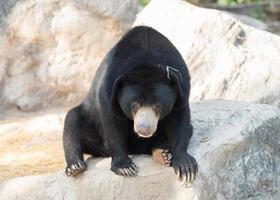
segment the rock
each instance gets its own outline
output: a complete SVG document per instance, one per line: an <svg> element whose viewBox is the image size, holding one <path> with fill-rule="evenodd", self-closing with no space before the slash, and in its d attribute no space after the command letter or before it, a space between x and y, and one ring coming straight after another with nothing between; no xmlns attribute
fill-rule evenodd
<svg viewBox="0 0 280 200"><path fill-rule="evenodd" d="M89 0L55 0L49 1L29 0L23 1L10 0L1 2L0 17L0 113L5 113L9 110L14 109L14 115L20 110L26 111L41 110L51 107L72 106L77 104L83 99L87 92L96 69L105 54L130 26L139 10L137 0L113 1ZM250 101L279 105L280 93L279 86L280 38L267 32L256 30L237 21L223 12L209 9L200 8L179 0L152 0L138 16L134 25L149 25L160 31L170 39L179 50L189 66L192 78L192 84L191 101L217 98Z"/></svg>
<svg viewBox="0 0 280 200"><path fill-rule="evenodd" d="M0 111L4 111L15 107L21 110L32 110L61 105L67 106L78 103L84 96L88 89L96 69L105 54L120 37L131 25L138 10L137 0L107 1L85 0L81 1L73 0L60 0L44 1L36 0L16 1L8 0L0 4L3 8L1 18L3 22L0 30Z"/></svg>
<svg viewBox="0 0 280 200"><path fill-rule="evenodd" d="M89 167L87 171L75 178L69 178L64 175L64 170L57 173L44 176L30 176L13 179L0 184L0 200L26 199L31 200L39 199L43 200L52 199L100 199L104 200L109 199L181 199L189 200L202 199L212 200L219 199L252 199L256 200L279 199L280 195L279 187L280 181L280 133L280 110L272 106L248 103L217 100L200 102L191 105L192 121L194 128L194 134L190 144L190 153L197 159L199 166L199 173L195 182L185 189L176 178L173 169L165 167L153 161L150 156L131 156L139 168L139 176L130 178L126 178L115 175L110 170L110 158L88 160Z"/></svg>
<svg viewBox="0 0 280 200"><path fill-rule="evenodd" d="M276 34L280 35L280 22L278 21L270 21L268 22L267 23L268 27L269 31L270 31Z"/></svg>
<svg viewBox="0 0 280 200"><path fill-rule="evenodd" d="M226 13L245 24L253 27L257 29L263 30L267 31L268 30L268 26L263 22L259 20L252 17L240 14L233 13L229 12L226 12Z"/></svg>
<svg viewBox="0 0 280 200"><path fill-rule="evenodd" d="M91 8L93 8L97 10L105 16L113 17L113 18L118 20L123 23L128 25L129 26L132 24L136 17L137 12L140 10L137 0L124 0L105 1L103 0L82 0L83 3L87 6ZM81 1L81 0L74 0L78 3L82 2Z"/></svg>
<svg viewBox="0 0 280 200"><path fill-rule="evenodd" d="M3 26L5 16L8 15L9 11L10 13L11 8L13 8L17 1L18 0L7 0L3 1L0 1L0 26Z"/></svg>
<svg viewBox="0 0 280 200"><path fill-rule="evenodd" d="M200 171L199 179L194 183L193 188L198 191L198 199L250 199L258 200L275 199L280 199L280 192L279 188L280 178L279 174L280 170L280 136L279 132L280 128L280 110L274 107L265 105L226 101L204 101L193 104L191 108L195 136L191 142L192 153L198 160Z"/></svg>
<svg viewBox="0 0 280 200"><path fill-rule="evenodd" d="M65 111L61 110L57 110L50 112L28 114L28 116L24 116L14 119L5 120L0 123L0 177L0 182L11 178L26 175L31 175L55 172L59 169L63 169L65 164L64 157L64 153L62 147L62 138L63 124L65 115Z"/></svg>
<svg viewBox="0 0 280 200"><path fill-rule="evenodd" d="M280 101L280 37L264 31L257 30L249 26L245 25L226 14L220 11L196 7L183 1L177 0L152 0L142 11L137 17L134 26L141 25L145 25L153 27L169 38L172 43L176 46L189 66L192 79L191 101L195 101L205 99L221 99L251 101L269 104L278 105Z"/></svg>
<svg viewBox="0 0 280 200"><path fill-rule="evenodd" d="M21 199L43 199L41 200L50 199L54 200L59 199L75 200L78 199L93 199L97 200L118 199L167 199L171 199L177 195L171 190L181 191L178 195L183 198L188 196L184 195L184 190L176 179L173 170L170 168L166 168L156 163L149 156L138 156L133 159L137 165L141 170L137 178L126 178L115 175L114 173L110 171L110 159L98 159L88 162L91 167L77 178L67 178L63 171L53 175L45 176L33 176L13 179L9 181L5 182L0 185L0 196L2 200L8 200L16 199L19 194ZM21 185L21 188L15 188L15 185ZM18 191L11 193L12 189ZM28 191L32 191L28 195Z"/></svg>

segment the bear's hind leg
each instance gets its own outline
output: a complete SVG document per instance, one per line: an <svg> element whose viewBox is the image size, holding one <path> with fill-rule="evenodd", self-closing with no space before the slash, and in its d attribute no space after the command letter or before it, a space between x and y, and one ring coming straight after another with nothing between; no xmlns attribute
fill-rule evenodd
<svg viewBox="0 0 280 200"><path fill-rule="evenodd" d="M170 167L172 165L171 162L172 155L170 149L164 148L154 148L152 152L153 159L158 162L162 164L163 165Z"/></svg>
<svg viewBox="0 0 280 200"><path fill-rule="evenodd" d="M65 120L64 130L63 137L63 144L65 156L66 161L67 165L65 172L67 176L75 176L86 169L87 167L86 163L84 160L83 155L83 151L81 143L82 139L85 137L86 131L88 131L86 127L86 123L83 114L84 114L80 106L70 110L67 114Z"/></svg>
<svg viewBox="0 0 280 200"><path fill-rule="evenodd" d="M163 165L170 167L172 165L171 160L172 156L168 142L166 138L164 137L163 137L158 140L160 141L157 141L152 149L152 155L154 160L162 164Z"/></svg>
<svg viewBox="0 0 280 200"><path fill-rule="evenodd" d="M171 160L172 156L170 148L168 144L168 142L166 138L162 138L155 146L152 150L152 155L154 160L162 164L163 165L168 166L168 167L172 166ZM188 136L189 136L189 140L190 140L193 134L193 128L192 124L190 124L190 128Z"/></svg>

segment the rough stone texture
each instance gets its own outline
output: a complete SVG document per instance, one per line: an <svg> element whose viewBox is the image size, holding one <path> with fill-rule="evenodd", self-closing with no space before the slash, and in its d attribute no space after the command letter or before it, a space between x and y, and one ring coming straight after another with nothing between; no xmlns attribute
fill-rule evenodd
<svg viewBox="0 0 280 200"><path fill-rule="evenodd" d="M241 199L260 200L276 200L280 198L280 161L280 133L280 110L273 107L259 104L237 103L226 101L207 101L193 104L191 108L193 114L192 118L196 136L193 140L192 151L195 156L197 155L200 168L200 179L193 185L199 192L199 199L222 199L237 200Z"/></svg>
<svg viewBox="0 0 280 200"><path fill-rule="evenodd" d="M55 172L59 169L63 169L65 164L64 157L64 153L62 147L62 139L63 123L65 115L65 111L61 110L56 110L45 113L34 113L27 116L22 116L15 119L4 120L0 124L0 182L15 177L27 175L31 175Z"/></svg>
<svg viewBox="0 0 280 200"><path fill-rule="evenodd" d="M199 172L197 180L188 188L184 188L176 178L172 168L166 168L155 162L148 156L132 156L139 169L139 176L132 178L126 178L115 175L110 170L110 159L96 159L88 161L89 169L76 178L67 178L62 171L55 174L44 176L32 176L13 179L0 184L0 200L26 199L30 200L37 199L44 200L49 199L53 200L60 199L103 199L156 199L213 200L237 200L241 199L258 200L280 200L280 163L280 110L274 107L266 105L216 100L212 101L199 102L191 105L192 121L194 128L194 135L190 144L190 153L196 157L199 165Z"/></svg>
<svg viewBox="0 0 280 200"><path fill-rule="evenodd" d="M280 37L264 31L257 30L241 23L225 13L219 11L208 9L195 7L183 1L177 0L152 0L137 17L134 26L139 25L147 25L156 29L168 37L179 50L183 56L190 69L192 80L191 100L194 101L205 99L215 99L219 98L223 99L252 101L270 104L278 105L280 101Z"/></svg>
<svg viewBox="0 0 280 200"><path fill-rule="evenodd" d="M137 0L113 1L91 0L52 0L48 1L32 0L9 0L0 2L0 14L1 19L0 28L0 114L12 109L25 110L34 110L57 106L71 106L78 103L85 96L97 67L104 55L129 27L139 9ZM138 15L135 25L144 24L154 27L165 35L172 41L182 54L190 69L192 77L192 88L191 97L192 101L217 98L252 101L277 105L280 100L280 66L280 37L242 24L223 12L196 7L179 0L154 0Z"/></svg>
<svg viewBox="0 0 280 200"><path fill-rule="evenodd" d="M233 17L239 21L245 24L253 27L257 29L264 30L268 31L268 26L263 22L255 18L248 16L240 14L237 14L229 12L223 11Z"/></svg>
<svg viewBox="0 0 280 200"><path fill-rule="evenodd" d="M2 23L0 29L0 113L5 111L7 108L16 107L22 110L32 110L44 107L59 105L72 105L80 101L84 96L88 89L96 69L101 60L105 54L120 37L131 25L138 10L137 0L99 1L85 0L81 1L71 0L55 0L45 1L37 0L13 1L1 1L4 10L0 10Z"/></svg>
<svg viewBox="0 0 280 200"><path fill-rule="evenodd" d="M0 26L3 26L4 20L7 14L8 15L9 13L11 8L16 4L17 0L6 0L4 1L0 1Z"/></svg>

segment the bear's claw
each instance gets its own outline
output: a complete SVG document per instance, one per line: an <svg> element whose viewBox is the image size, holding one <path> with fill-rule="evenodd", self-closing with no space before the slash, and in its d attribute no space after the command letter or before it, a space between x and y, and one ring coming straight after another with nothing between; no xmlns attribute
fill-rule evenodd
<svg viewBox="0 0 280 200"><path fill-rule="evenodd" d="M65 174L68 176L75 176L80 173L86 170L87 166L86 162L82 161L78 161L74 163L69 166L66 167Z"/></svg>
<svg viewBox="0 0 280 200"><path fill-rule="evenodd" d="M174 168L174 170L180 181L183 181L183 183L186 187L189 183L192 183L196 178L197 173L198 169L197 163L195 159L190 155L187 153L185 154L181 154L177 156L172 158L172 164Z"/></svg>
<svg viewBox="0 0 280 200"><path fill-rule="evenodd" d="M112 164L111 170L115 173L115 174L123 176L136 176L138 172L138 170L136 166L131 160L132 159L126 159L121 162L113 163Z"/></svg>
<svg viewBox="0 0 280 200"><path fill-rule="evenodd" d="M170 150L168 149L154 149L152 154L154 159L155 160L164 165L170 167L172 165L171 161L172 155Z"/></svg>

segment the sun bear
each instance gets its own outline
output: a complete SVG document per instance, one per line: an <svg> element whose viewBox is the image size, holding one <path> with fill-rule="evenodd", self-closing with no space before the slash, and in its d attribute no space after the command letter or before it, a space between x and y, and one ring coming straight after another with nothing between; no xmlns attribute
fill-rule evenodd
<svg viewBox="0 0 280 200"><path fill-rule="evenodd" d="M104 58L96 73L87 96L80 105L71 109L66 115L63 136L63 145L67 164L66 171L66 176L74 176L87 168L82 154L90 154L94 157L112 157L111 170L118 175L127 176L136 176L138 171L137 167L128 155L133 154L151 154L158 161L167 166L172 166L181 181L188 183L195 179L198 167L196 161L187 151L189 140L192 134L192 128L190 121L189 95L190 91L190 76L186 64L178 51L167 38L152 28L144 26L137 26L128 31Z"/></svg>

